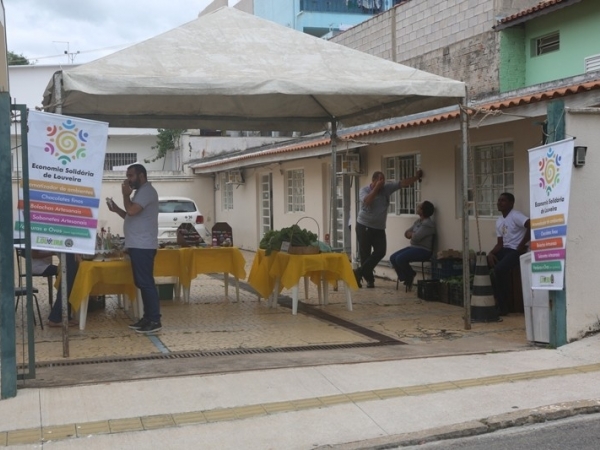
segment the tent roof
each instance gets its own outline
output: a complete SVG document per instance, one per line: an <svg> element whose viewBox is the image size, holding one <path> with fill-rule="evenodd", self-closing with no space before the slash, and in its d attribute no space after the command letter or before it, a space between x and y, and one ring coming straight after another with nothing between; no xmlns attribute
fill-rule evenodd
<svg viewBox="0 0 600 450"><path fill-rule="evenodd" d="M57 73L46 89L43 103L47 111L108 122L111 126L126 127L198 128L211 129L314 131L320 129L334 118L347 126L434 109L454 104L466 94L464 83L417 70L290 29L227 6L160 35L98 60ZM61 79L61 92L53 84Z"/></svg>

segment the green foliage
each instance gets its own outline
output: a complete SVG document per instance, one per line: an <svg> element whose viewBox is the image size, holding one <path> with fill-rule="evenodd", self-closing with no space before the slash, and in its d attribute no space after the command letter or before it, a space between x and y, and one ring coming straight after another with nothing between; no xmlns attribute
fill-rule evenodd
<svg viewBox="0 0 600 450"><path fill-rule="evenodd" d="M314 233L305 229L301 228L297 224L290 227L279 230L271 230L265 233L259 244L259 248L266 250L266 255L269 255L273 251L278 251L281 247L282 242L290 242L290 246L301 247L313 245L318 245L318 236Z"/></svg>
<svg viewBox="0 0 600 450"><path fill-rule="evenodd" d="M29 65L31 64L29 60L24 56L21 54L17 54L11 51L8 51L7 57L8 63L8 65Z"/></svg>
<svg viewBox="0 0 600 450"><path fill-rule="evenodd" d="M157 154L154 158L150 159L145 159L144 162L148 163L153 162L165 157L168 151L171 151L179 148L181 135L187 130L173 129L163 129L159 128L157 138L157 145L152 147L153 150L157 150Z"/></svg>

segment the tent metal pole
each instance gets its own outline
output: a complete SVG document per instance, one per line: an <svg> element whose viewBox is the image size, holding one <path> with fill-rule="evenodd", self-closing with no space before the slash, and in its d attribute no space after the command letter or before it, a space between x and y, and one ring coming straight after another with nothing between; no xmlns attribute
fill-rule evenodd
<svg viewBox="0 0 600 450"><path fill-rule="evenodd" d="M63 357L69 357L69 349L68 326L69 319L68 310L69 299L68 296L68 285L66 253L60 253L61 281L60 287L62 300L62 310L61 314L62 320L62 333ZM55 114L62 114L62 72L58 72L54 74L54 101L56 105Z"/></svg>
<svg viewBox="0 0 600 450"><path fill-rule="evenodd" d="M464 326L465 330L471 330L471 313L470 290L470 262L469 227L469 210L468 187L468 171L469 143L468 126L469 118L466 109L468 98L468 94L465 85L465 96L460 102L460 124L462 140L461 145L462 188L462 237L463 241L462 248L463 286L464 322Z"/></svg>
<svg viewBox="0 0 600 450"><path fill-rule="evenodd" d="M334 117L331 122L331 189L330 212L330 240L329 245L333 248L335 248L337 241L337 168L337 123Z"/></svg>

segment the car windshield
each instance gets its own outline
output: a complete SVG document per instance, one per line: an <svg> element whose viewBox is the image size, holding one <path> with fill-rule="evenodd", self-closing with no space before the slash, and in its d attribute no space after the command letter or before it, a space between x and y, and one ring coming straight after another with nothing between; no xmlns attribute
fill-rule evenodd
<svg viewBox="0 0 600 450"><path fill-rule="evenodd" d="M189 201L175 200L170 200L166 201L159 201L159 213L182 213L195 212L196 208L193 202Z"/></svg>

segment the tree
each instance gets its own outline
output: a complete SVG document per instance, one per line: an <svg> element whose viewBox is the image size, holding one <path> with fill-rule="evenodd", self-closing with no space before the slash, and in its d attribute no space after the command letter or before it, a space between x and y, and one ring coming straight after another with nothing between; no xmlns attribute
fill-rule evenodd
<svg viewBox="0 0 600 450"><path fill-rule="evenodd" d="M157 154L154 158L150 159L146 159L143 161L147 163L152 162L165 157L168 151L171 151L179 148L181 135L187 130L175 129L162 129L158 128L157 145L152 147L153 150L157 150Z"/></svg>
<svg viewBox="0 0 600 450"><path fill-rule="evenodd" d="M17 54L11 51L8 51L7 60L8 58L8 65L29 65L31 64L29 60L24 56L21 54Z"/></svg>

